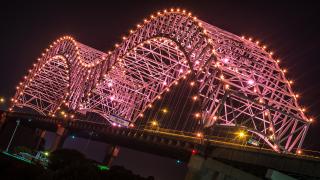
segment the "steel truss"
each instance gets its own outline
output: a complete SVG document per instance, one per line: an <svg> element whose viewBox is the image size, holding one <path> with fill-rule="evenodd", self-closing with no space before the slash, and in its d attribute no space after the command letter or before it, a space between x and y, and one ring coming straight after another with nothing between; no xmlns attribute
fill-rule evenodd
<svg viewBox="0 0 320 180"><path fill-rule="evenodd" d="M200 20L190 14L178 9L159 13L144 20L143 24L138 24L136 30L130 30L130 35L124 38L121 43L115 45L115 49L107 53L101 52L80 43L68 36L63 37L54 42L42 55L17 88L10 111L15 107L29 107L45 115L55 116L61 105L67 106L70 110L83 113L92 112L98 113L108 121L114 123L110 115L116 115L134 123L155 100L161 98L161 94L170 90L171 86L187 76L193 76L201 97L202 119L204 127L210 127L216 124L227 126L236 126L243 127L264 141L274 150L280 152L289 152L300 149L307 132L310 122L299 105L287 79L275 59L258 44L242 38Z"/></svg>

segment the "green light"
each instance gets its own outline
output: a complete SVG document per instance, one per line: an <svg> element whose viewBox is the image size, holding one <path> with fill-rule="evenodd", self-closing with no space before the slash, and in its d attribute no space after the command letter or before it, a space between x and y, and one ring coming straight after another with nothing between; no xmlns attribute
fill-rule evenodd
<svg viewBox="0 0 320 180"><path fill-rule="evenodd" d="M46 156L49 156L49 152L44 152L45 157Z"/></svg>
<svg viewBox="0 0 320 180"><path fill-rule="evenodd" d="M97 165L97 166L101 171L105 171L111 169L107 166L103 165Z"/></svg>
<svg viewBox="0 0 320 180"><path fill-rule="evenodd" d="M4 154L8 156L10 156L14 158L31 164L33 163L28 159L26 159L22 157L11 154L7 152L1 152Z"/></svg>

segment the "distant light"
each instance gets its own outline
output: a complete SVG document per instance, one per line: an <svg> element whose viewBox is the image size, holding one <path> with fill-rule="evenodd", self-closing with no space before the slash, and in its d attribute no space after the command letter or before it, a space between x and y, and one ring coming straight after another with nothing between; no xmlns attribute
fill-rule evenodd
<svg viewBox="0 0 320 180"><path fill-rule="evenodd" d="M253 85L255 83L253 79L249 79L248 82L249 85Z"/></svg>
<svg viewBox="0 0 320 180"><path fill-rule="evenodd" d="M299 148L299 150L297 150L297 154L300 154L298 155L302 154L302 152Z"/></svg>
<svg viewBox="0 0 320 180"><path fill-rule="evenodd" d="M269 129L269 131L273 131L274 130L272 126L270 126Z"/></svg>
<svg viewBox="0 0 320 180"><path fill-rule="evenodd" d="M259 100L259 103L263 103L264 101L261 97Z"/></svg>
<svg viewBox="0 0 320 180"><path fill-rule="evenodd" d="M192 97L193 101L196 101L198 99L198 95L197 97L196 95Z"/></svg>
<svg viewBox="0 0 320 180"><path fill-rule="evenodd" d="M49 156L49 152L45 151L44 154L45 156Z"/></svg>
<svg viewBox="0 0 320 180"><path fill-rule="evenodd" d="M223 63L228 64L229 63L229 59L230 58L226 57L221 59Z"/></svg>
<svg viewBox="0 0 320 180"><path fill-rule="evenodd" d="M155 120L154 120L151 122L152 126L157 126L158 124L159 123Z"/></svg>
<svg viewBox="0 0 320 180"><path fill-rule="evenodd" d="M274 140L275 135L274 137L274 135L270 135L269 138L269 139Z"/></svg>
<svg viewBox="0 0 320 180"><path fill-rule="evenodd" d="M110 81L107 85L108 87L112 87L113 85L112 81L111 83Z"/></svg>
<svg viewBox="0 0 320 180"><path fill-rule="evenodd" d="M101 165L97 165L97 166L101 171L105 171L111 169L107 166Z"/></svg>
<svg viewBox="0 0 320 180"><path fill-rule="evenodd" d="M73 135L70 137L73 139L75 139L75 136Z"/></svg>
<svg viewBox="0 0 320 180"><path fill-rule="evenodd" d="M178 164L179 164L183 163L179 160L176 160L177 165Z"/></svg>
<svg viewBox="0 0 320 180"><path fill-rule="evenodd" d="M238 132L237 135L239 138L244 138L246 135L246 133L242 130Z"/></svg>
<svg viewBox="0 0 320 180"><path fill-rule="evenodd" d="M163 113L167 113L168 111L168 109L167 108L163 108L162 111Z"/></svg>
<svg viewBox="0 0 320 180"><path fill-rule="evenodd" d="M6 100L2 97L0 97L0 103L4 103L5 101Z"/></svg>
<svg viewBox="0 0 320 180"><path fill-rule="evenodd" d="M195 113L195 117L198 118L200 117L200 113Z"/></svg>
<svg viewBox="0 0 320 180"><path fill-rule="evenodd" d="M203 134L200 132L199 132L195 135L200 138L201 137L203 137Z"/></svg>
<svg viewBox="0 0 320 180"><path fill-rule="evenodd" d="M193 156L194 155L197 154L197 150L194 149L193 148L191 152Z"/></svg>

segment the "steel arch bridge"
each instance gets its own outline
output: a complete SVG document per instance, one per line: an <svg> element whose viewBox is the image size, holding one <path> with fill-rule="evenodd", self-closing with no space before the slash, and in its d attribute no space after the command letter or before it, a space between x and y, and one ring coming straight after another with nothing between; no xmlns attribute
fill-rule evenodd
<svg viewBox="0 0 320 180"><path fill-rule="evenodd" d="M189 76L193 79L189 84L197 88L202 112L197 115L203 127L211 127L217 124L224 126L241 126L277 152L292 152L300 149L312 119L308 119L304 113L304 109L300 107L290 85L284 74L285 70L280 69L278 62L272 56L272 52L267 52L263 45L225 31L196 18L184 10L174 9L161 11L147 18L133 30L111 51L105 53L82 44L69 36L62 37L49 46L17 87L16 93L12 100L11 112L18 107L27 107L35 110L43 115L55 116L62 106L79 113L93 112L99 114L108 122L115 123L114 115L128 121L133 124L153 102L157 100L175 84Z"/></svg>

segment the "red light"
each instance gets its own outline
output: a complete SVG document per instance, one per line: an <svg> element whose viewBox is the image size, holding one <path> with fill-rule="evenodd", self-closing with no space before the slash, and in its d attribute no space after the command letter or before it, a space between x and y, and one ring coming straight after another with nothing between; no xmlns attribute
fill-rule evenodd
<svg viewBox="0 0 320 180"><path fill-rule="evenodd" d="M192 151L192 155L193 155L197 154L197 150L193 149Z"/></svg>

